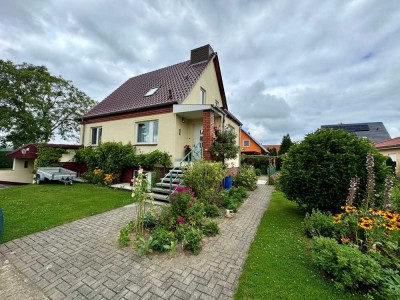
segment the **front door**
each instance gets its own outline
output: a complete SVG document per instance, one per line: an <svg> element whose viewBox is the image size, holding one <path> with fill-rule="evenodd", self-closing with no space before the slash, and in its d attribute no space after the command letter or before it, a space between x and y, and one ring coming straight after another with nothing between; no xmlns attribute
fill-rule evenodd
<svg viewBox="0 0 400 300"><path fill-rule="evenodd" d="M203 127L201 123L200 124L196 124L194 125L193 140L194 144L192 148L193 149L192 154L192 159L195 160L200 160L202 157L202 153L203 133Z"/></svg>

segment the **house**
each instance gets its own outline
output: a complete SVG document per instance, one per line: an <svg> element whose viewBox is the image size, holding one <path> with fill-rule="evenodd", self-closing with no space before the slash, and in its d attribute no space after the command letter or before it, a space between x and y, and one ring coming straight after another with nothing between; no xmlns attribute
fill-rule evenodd
<svg viewBox="0 0 400 300"><path fill-rule="evenodd" d="M259 143L251 136L249 132L246 133L243 129L241 129L240 134L240 138L241 152L242 154L259 155L264 154L268 154L268 153L267 149L263 148L265 147Z"/></svg>
<svg viewBox="0 0 400 300"><path fill-rule="evenodd" d="M389 139L381 142L375 143L375 146L378 151L382 154L386 156L389 156L395 163L395 167L396 177L400 177L400 168L399 170L400 162L400 137L396 137L398 138Z"/></svg>
<svg viewBox="0 0 400 300"><path fill-rule="evenodd" d="M268 150L275 149L276 153L276 157L279 153L280 149L280 145L263 145L264 148ZM269 151L271 156L272 155L274 155L270 153L273 151Z"/></svg>
<svg viewBox="0 0 400 300"><path fill-rule="evenodd" d="M35 160L38 156L38 144L33 143L24 145L13 151L7 154L7 156L13 159L13 166L12 170L0 170L0 183L13 185L14 184L28 184L33 182L33 176L35 168ZM62 155L60 161L65 168L75 171L77 171L77 166L72 160L75 154L75 151L82 147L79 145L53 144L44 144L45 147L60 148L67 150L67 153Z"/></svg>
<svg viewBox="0 0 400 300"><path fill-rule="evenodd" d="M214 140L214 126L218 126L232 130L237 134L237 146L240 142L240 132L241 122L229 112L217 53L213 51L209 44L201 47L191 50L190 59L180 63L130 78L107 97L82 117L81 124L81 143L85 146L96 146L101 142L114 142L131 143L139 153L148 153L156 149L167 152L171 155L175 167L185 157L185 144L198 150L193 153L192 158L210 160L211 156L209 149ZM239 157L229 162L229 166L239 167Z"/></svg>
<svg viewBox="0 0 400 300"><path fill-rule="evenodd" d="M355 134L359 138L368 138L371 142L375 143L383 141L391 138L383 123L381 122L371 122L369 123L361 123L341 124L343 123L332 125L322 125L321 128L342 129Z"/></svg>

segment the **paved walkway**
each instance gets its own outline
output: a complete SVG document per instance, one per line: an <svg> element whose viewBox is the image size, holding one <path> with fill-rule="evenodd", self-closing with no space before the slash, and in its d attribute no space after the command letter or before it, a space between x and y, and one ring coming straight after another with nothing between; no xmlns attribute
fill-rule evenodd
<svg viewBox="0 0 400 300"><path fill-rule="evenodd" d="M234 218L222 220L220 235L209 239L198 256L181 254L171 258L167 256L138 257L133 249L128 248L120 249L118 245L119 229L127 223L135 214L135 206L131 205L77 221L0 245L0 299L165 299L232 299L241 270L261 218L269 203L272 187L265 185L259 185L258 189L251 194ZM14 283L14 288L10 288L5 278ZM14 276L3 276L8 272Z"/></svg>

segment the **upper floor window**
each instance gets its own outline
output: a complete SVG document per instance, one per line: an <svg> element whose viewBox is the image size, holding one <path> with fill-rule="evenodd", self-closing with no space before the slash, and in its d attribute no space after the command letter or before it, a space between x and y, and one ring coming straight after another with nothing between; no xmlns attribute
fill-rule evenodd
<svg viewBox="0 0 400 300"><path fill-rule="evenodd" d="M206 90L205 90L202 88L200 88L200 104L205 104L206 102Z"/></svg>
<svg viewBox="0 0 400 300"><path fill-rule="evenodd" d="M94 145L99 145L101 143L102 133L102 127L95 127L91 128L91 144Z"/></svg>
<svg viewBox="0 0 400 300"><path fill-rule="evenodd" d="M250 140L243 140L243 147L250 147Z"/></svg>
<svg viewBox="0 0 400 300"><path fill-rule="evenodd" d="M136 132L137 132L136 142L138 143L151 144L157 144L158 142L158 121L147 121L143 122L140 122L136 123L137 128Z"/></svg>

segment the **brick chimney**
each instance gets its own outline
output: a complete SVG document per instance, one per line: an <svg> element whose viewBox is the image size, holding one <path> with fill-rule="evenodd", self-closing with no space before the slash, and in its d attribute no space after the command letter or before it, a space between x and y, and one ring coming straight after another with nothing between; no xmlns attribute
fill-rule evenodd
<svg viewBox="0 0 400 300"><path fill-rule="evenodd" d="M191 50L191 59L190 57L191 64L190 62L191 65L206 61L209 59L210 55L214 53L214 52L210 45L208 43L207 45Z"/></svg>

